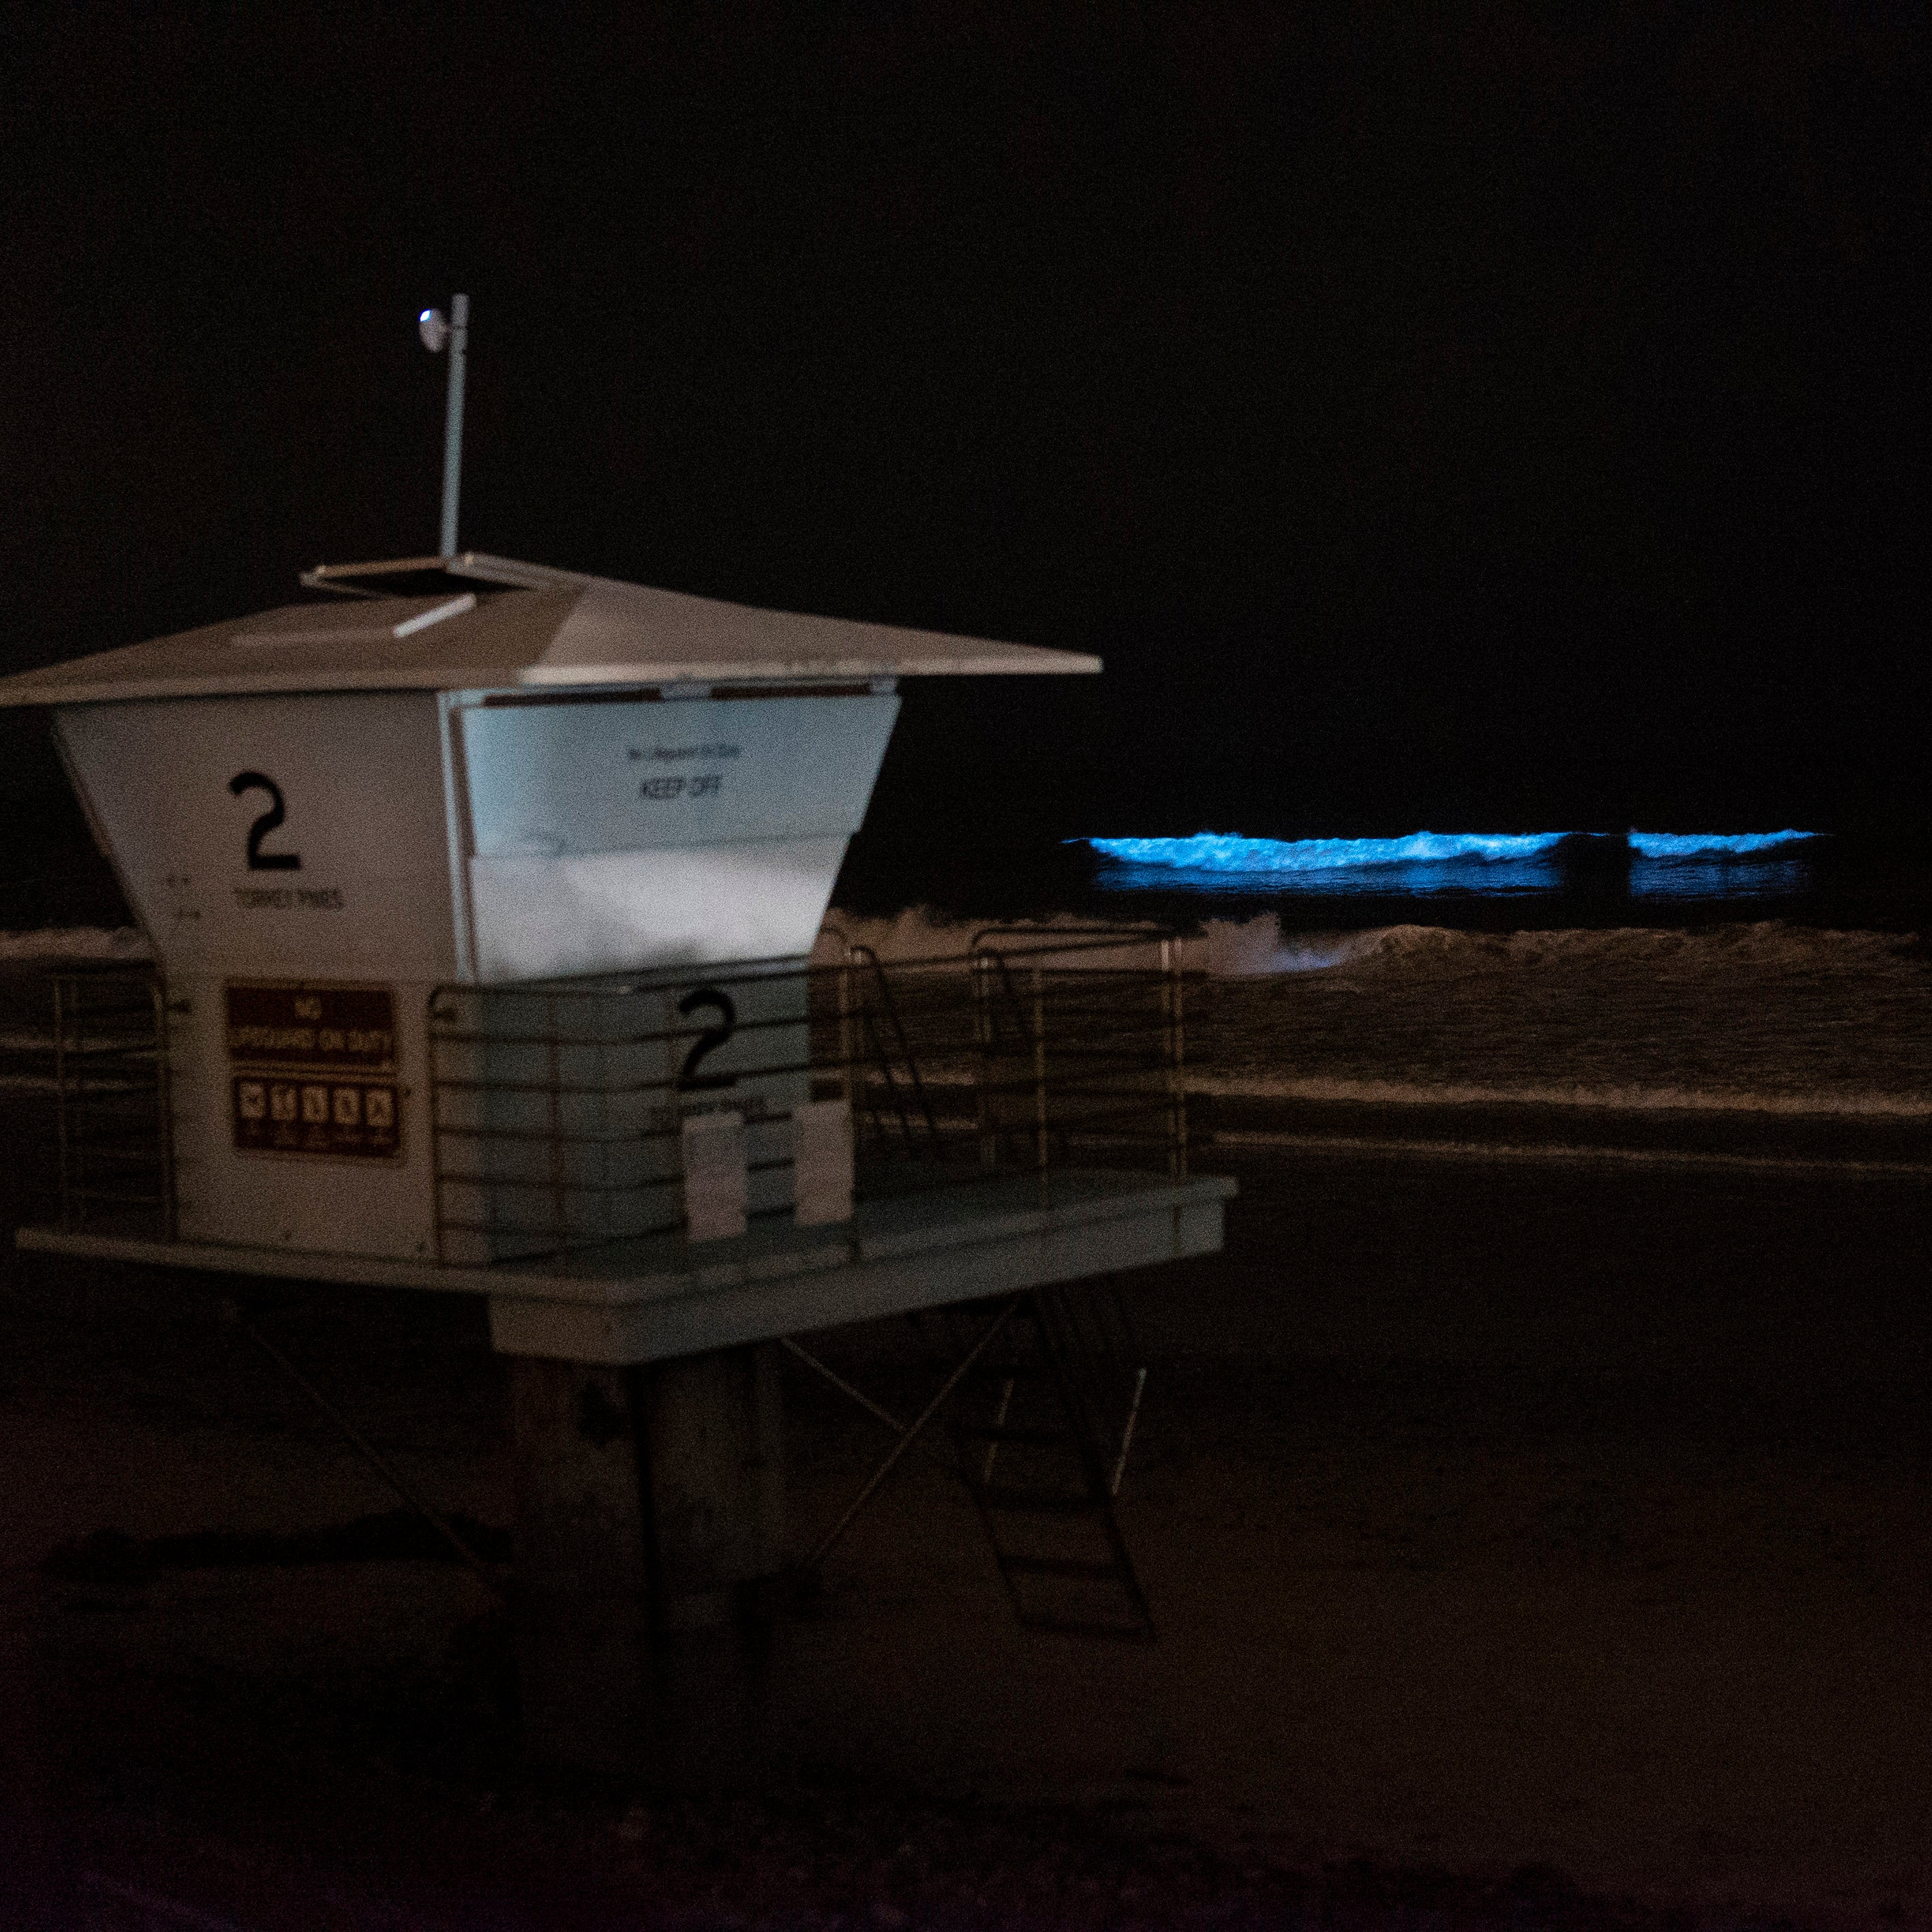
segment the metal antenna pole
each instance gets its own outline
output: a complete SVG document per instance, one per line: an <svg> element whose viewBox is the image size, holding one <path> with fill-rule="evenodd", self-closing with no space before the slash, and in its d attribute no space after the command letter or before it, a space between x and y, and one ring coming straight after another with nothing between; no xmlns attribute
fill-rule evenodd
<svg viewBox="0 0 1932 1932"><path fill-rule="evenodd" d="M469 304L467 294L458 293L452 297L446 405L440 555L446 559L455 555L460 486L466 352Z"/></svg>

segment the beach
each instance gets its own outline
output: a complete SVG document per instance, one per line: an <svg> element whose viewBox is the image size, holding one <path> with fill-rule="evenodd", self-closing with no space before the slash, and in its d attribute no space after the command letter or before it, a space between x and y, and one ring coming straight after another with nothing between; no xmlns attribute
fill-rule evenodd
<svg viewBox="0 0 1932 1932"><path fill-rule="evenodd" d="M392 1510L394 1498L220 1315L236 1284L8 1259L6 1573L38 1648L46 1802L100 1882L211 1894L284 1886L368 1902L369 1924L1028 1924L1345 1923L1928 1923L1923 1618L1931 1577L1921 1149L1676 1144L1589 1146L1474 1119L1420 1135L1412 1108L1328 1112L1229 1126L1196 1160L1239 1178L1226 1254L1123 1283L1152 1373L1120 1514L1161 1631L1154 1647L1082 1644L1016 1628L964 1492L940 1469L909 1458L829 1564L823 1596L779 1622L772 1667L772 1792L695 1804L604 1783L559 1786L518 1766L506 1705L507 1634L487 1591L457 1564L417 1558L292 1562L286 1538ZM502 1374L466 1305L246 1284L260 1324L440 1508L498 1528L509 1520ZM786 1384L794 1540L830 1521L889 1443L868 1418L796 1371ZM851 1330L819 1346L883 1401L910 1406L919 1386L898 1334ZM152 1540L215 1530L239 1540L220 1564L137 1555Z"/></svg>

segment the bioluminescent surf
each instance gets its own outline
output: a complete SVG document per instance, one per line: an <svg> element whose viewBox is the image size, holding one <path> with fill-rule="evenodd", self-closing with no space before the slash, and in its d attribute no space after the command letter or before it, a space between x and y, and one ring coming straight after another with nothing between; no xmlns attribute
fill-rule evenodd
<svg viewBox="0 0 1932 1932"><path fill-rule="evenodd" d="M1762 832L1436 832L1426 830L1394 837L1277 839L1208 832L1185 837L1089 838L1083 842L1107 862L1096 883L1105 887L1207 892L1308 892L1349 894L1460 892L1499 894L1554 891L1576 880L1628 874L1633 893L1696 897L1790 886L1789 871L1763 866L1766 854L1790 862L1819 834L1788 830ZM1732 861L1758 862L1735 872Z"/></svg>
<svg viewBox="0 0 1932 1932"><path fill-rule="evenodd" d="M1634 852L1648 859L1750 855L1816 839L1817 833L1788 829L1778 832L1739 833L1678 833L1630 832L1626 836Z"/></svg>
<svg viewBox="0 0 1932 1932"><path fill-rule="evenodd" d="M1088 838L1083 842L1109 860L1180 870L1255 873L1323 872L1364 867L1434 864L1463 860L1505 863L1550 854L1568 839L1610 844L1616 836L1552 832L1521 834L1418 832L1396 837L1283 840L1205 832L1185 838ZM1623 836L1632 854L1647 858L1751 854L1817 838L1816 833L1787 829L1771 832L1723 833L1629 832Z"/></svg>
<svg viewBox="0 0 1932 1932"><path fill-rule="evenodd" d="M1090 838L1084 842L1109 859L1136 865L1161 866L1178 870L1250 873L1330 872L1364 867L1435 863L1471 858L1495 863L1538 857L1571 835L1560 832L1525 834L1441 834L1424 831L1395 838L1318 838L1288 841L1206 832L1179 838Z"/></svg>

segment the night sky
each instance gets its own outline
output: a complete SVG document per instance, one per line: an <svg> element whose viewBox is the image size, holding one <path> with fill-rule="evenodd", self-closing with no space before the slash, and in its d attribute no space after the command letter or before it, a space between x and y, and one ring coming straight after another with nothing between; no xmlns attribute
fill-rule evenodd
<svg viewBox="0 0 1932 1932"><path fill-rule="evenodd" d="M414 314L461 287L473 298L463 542L516 556L752 602L1099 652L1105 678L914 691L873 807L874 844L1217 830L1281 836L1554 827L1925 829L1924 484L1932 36L1922 7L1545 9L1519 6L661 7L569 15L367 8L14 6L0 15L4 659L17 668L292 600L301 567L434 548L444 368L417 344ZM3 746L22 823L50 768L15 727Z"/></svg>

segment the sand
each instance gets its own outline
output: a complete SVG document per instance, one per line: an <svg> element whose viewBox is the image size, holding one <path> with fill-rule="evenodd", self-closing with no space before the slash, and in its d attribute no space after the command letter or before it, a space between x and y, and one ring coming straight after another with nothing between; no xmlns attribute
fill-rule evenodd
<svg viewBox="0 0 1932 1932"><path fill-rule="evenodd" d="M908 1462L837 1555L818 1604L781 1623L774 1666L774 1790L754 1799L668 1800L634 1784L536 1778L516 1757L501 1612L459 1566L423 1559L46 1571L46 1552L105 1528L140 1540L214 1529L266 1537L346 1524L392 1503L365 1468L216 1316L223 1284L9 1261L0 1370L0 1569L6 1577L10 1790L81 1876L92 1923L165 1924L129 1894L186 1899L242 1925L1484 1924L1932 1923L1932 1748L1924 1628L1932 1582L1922 1179L1802 1162L1744 1169L1364 1152L1390 1125L1364 1116L1345 1154L1249 1145L1221 1150L1244 1182L1226 1258L1150 1275L1131 1291L1156 1372L1122 1515L1162 1628L1154 1648L1076 1644L1015 1629L965 1498L938 1472ZM266 1290L262 1322L442 1508L508 1522L501 1379L475 1311L443 1302ZM830 1521L883 1444L873 1426L802 1377L788 1388L795 1538ZM917 1390L891 1336L854 1333L827 1346L885 1400L910 1405Z"/></svg>

